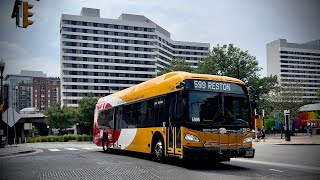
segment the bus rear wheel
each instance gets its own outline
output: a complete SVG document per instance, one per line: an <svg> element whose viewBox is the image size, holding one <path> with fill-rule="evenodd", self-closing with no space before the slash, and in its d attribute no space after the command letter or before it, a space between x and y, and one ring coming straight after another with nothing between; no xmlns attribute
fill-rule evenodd
<svg viewBox="0 0 320 180"><path fill-rule="evenodd" d="M105 152L109 151L108 150L108 139L107 138L103 138L102 145L104 153Z"/></svg>
<svg viewBox="0 0 320 180"><path fill-rule="evenodd" d="M155 161L159 161L157 162L163 161L164 157L164 146L163 139L162 137L158 137L154 140L153 144L152 153L152 155Z"/></svg>

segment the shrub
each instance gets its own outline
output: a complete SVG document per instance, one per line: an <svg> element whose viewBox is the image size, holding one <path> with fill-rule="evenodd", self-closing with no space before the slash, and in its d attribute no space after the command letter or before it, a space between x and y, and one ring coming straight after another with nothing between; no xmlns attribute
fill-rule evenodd
<svg viewBox="0 0 320 180"><path fill-rule="evenodd" d="M31 137L27 138L27 143L42 142L68 142L70 140L75 140L79 142L84 141L93 141L93 137L92 135L88 135L82 134L84 135L72 135L54 136L49 136Z"/></svg>
<svg viewBox="0 0 320 180"><path fill-rule="evenodd" d="M47 136L40 136L39 138L39 142L48 142L48 140Z"/></svg>
<svg viewBox="0 0 320 180"><path fill-rule="evenodd" d="M76 139L78 142L83 141L83 137L81 135L77 135Z"/></svg>

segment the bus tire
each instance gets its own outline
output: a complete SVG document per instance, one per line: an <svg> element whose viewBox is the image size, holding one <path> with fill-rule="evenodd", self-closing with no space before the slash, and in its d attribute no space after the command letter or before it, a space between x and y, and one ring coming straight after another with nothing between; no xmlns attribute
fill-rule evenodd
<svg viewBox="0 0 320 180"><path fill-rule="evenodd" d="M109 148L108 147L108 138L104 137L102 143L102 147L104 152L108 152Z"/></svg>
<svg viewBox="0 0 320 180"><path fill-rule="evenodd" d="M164 151L165 153L164 148L165 148L164 145L164 141L162 137L163 136L158 136L154 138L152 145L152 153L151 153L154 160L158 162L160 162L164 160Z"/></svg>

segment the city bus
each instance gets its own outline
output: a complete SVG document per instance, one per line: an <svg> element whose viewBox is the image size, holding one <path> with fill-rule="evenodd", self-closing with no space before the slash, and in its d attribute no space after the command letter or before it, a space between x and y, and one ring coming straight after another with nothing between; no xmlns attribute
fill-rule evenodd
<svg viewBox="0 0 320 180"><path fill-rule="evenodd" d="M240 157L245 158L254 158L255 149L252 146L252 113L250 105L248 92L244 82L239 79L223 76L200 74L196 74L184 72L170 72L139 84L99 99L96 105L94 119L94 143L98 146L102 146L103 151L116 150L124 150L151 154L154 160L161 161L168 157L174 157L182 159L210 159L218 161L228 161L232 158Z"/></svg>

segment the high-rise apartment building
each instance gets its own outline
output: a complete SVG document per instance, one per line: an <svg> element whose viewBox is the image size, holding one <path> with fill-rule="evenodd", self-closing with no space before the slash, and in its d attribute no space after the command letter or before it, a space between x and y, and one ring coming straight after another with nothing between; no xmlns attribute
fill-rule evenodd
<svg viewBox="0 0 320 180"><path fill-rule="evenodd" d="M7 75L5 78L6 84L9 88L9 106L16 110L18 113L22 108L34 107L42 111L51 106L56 102L60 102L60 78L46 77L46 74L40 71L21 71L20 75Z"/></svg>
<svg viewBox="0 0 320 180"><path fill-rule="evenodd" d="M46 108L50 107L55 103L60 101L60 78L53 78L47 77L49 78L34 77L33 79L33 83L31 84L19 84L18 87L18 97L19 101L20 101L18 106L20 110L24 108L30 107L34 107L40 110L45 112Z"/></svg>
<svg viewBox="0 0 320 180"><path fill-rule="evenodd" d="M317 40L300 44L298 43L289 43L284 39L280 39L274 41L267 44L267 75L277 75L279 82L284 85L292 84L298 88L302 94L301 101L305 100L308 101L317 101L316 91L320 89L320 40Z"/></svg>
<svg viewBox="0 0 320 180"><path fill-rule="evenodd" d="M17 111L21 110L19 109L18 108L18 100L19 102L18 93L18 85L21 84L32 84L33 78L34 77L46 77L46 73L45 75L42 71L27 71L23 70L19 73L21 74L8 74L4 79L6 85L7 83L8 89L9 103L9 107L11 107Z"/></svg>
<svg viewBox="0 0 320 180"><path fill-rule="evenodd" d="M168 67L173 59L181 58L186 60L191 66L196 67L201 59L207 56L209 52L209 44L193 42L175 41L170 38L170 33L144 16L128 14L121 14L118 19L114 19L100 18L100 9L82 8L81 15L71 15L63 14L61 18L60 32L61 36L61 68L62 102L70 106L77 106L79 99L91 92L98 96L103 96L127 88L145 81L151 78L165 67Z"/></svg>

